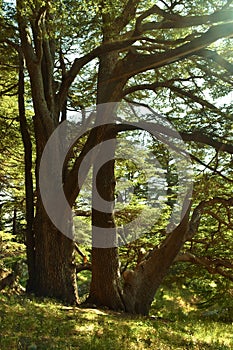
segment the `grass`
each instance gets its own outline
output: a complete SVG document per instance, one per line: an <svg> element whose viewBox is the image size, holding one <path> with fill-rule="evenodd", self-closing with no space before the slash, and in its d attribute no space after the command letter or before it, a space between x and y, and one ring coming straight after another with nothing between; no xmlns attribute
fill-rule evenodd
<svg viewBox="0 0 233 350"><path fill-rule="evenodd" d="M193 293L187 289L175 289L163 288L158 292L149 317L134 316L105 310L92 309L73 307L68 307L52 299L40 299L22 293L22 288L14 291L7 289L0 293L0 350L23 350L78 349L85 350L89 349L108 350L140 350L144 349L163 350L175 349L204 350L233 350L233 306L229 299L221 309L224 313L219 312L220 308L216 306L207 314L201 310L196 309L192 303ZM14 263L19 262L22 269L19 283L24 286L27 278L25 259L25 246L14 241L9 233L0 232L0 253L1 257L0 268L10 271ZM88 285L90 278L90 272L84 271L79 277L79 292L83 299L88 290Z"/></svg>
<svg viewBox="0 0 233 350"><path fill-rule="evenodd" d="M203 317L197 312L190 311L186 314L175 310L162 317L154 316L147 317L135 316L104 310L67 307L51 299L40 299L23 295L14 295L0 294L0 350L28 349L33 350L46 349L84 349L113 350L153 349L166 350L170 349L221 350L228 350L233 349L233 339L232 324L213 320Z"/></svg>

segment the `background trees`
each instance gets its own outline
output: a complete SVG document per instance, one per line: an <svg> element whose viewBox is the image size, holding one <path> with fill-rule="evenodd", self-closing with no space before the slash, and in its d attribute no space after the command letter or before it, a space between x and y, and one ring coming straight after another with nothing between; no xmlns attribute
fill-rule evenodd
<svg viewBox="0 0 233 350"><path fill-rule="evenodd" d="M133 271L120 271L118 248L92 248L92 279L89 301L94 303L138 313L147 313L156 291L174 260L186 261L205 266L210 272L219 273L231 279L231 262L223 254L224 248L219 251L219 258L213 254L213 245L222 246L230 244L232 205L230 190L232 170L229 165L232 161L230 92L232 87L231 38L233 34L231 0L220 3L216 1L159 1L152 5L150 1L131 0L118 2L66 1L55 2L18 0L15 7L3 1L1 19L2 29L1 46L3 50L6 46L17 57L19 112L25 153L27 208L27 236L29 276L28 289L38 294L58 297L69 302L77 302L77 294L74 257L74 243L58 231L51 223L42 205L38 183L39 164L43 150L51 134L70 112L97 104L124 100L148 105L164 115L173 123L187 145L191 157L195 164L196 181L191 212L169 236L165 234L166 218L175 195L176 180L171 160L160 143L151 139L151 150L161 159L170 183L166 211L161 221L148 235L148 241L142 243L151 248L151 254L140 261ZM77 174L81 163L90 148L104 140L112 130L110 125L92 130L77 146L77 156L71 159L64 173L64 188L69 204L73 205L80 192L77 182ZM32 161L30 128L25 117L25 105L24 96L25 84L28 84L34 112L33 120L36 151L36 168L34 189L32 185ZM92 222L97 226L115 228L115 220L113 213L107 214L92 210ZM114 176L114 162L109 162L101 171L109 182L107 199L114 199L114 183L110 181ZM99 188L103 190L103 176L98 176ZM181 254L177 256L183 245L185 239L187 242ZM34 200L36 204L35 216L32 209ZM148 122L154 122L152 117Z"/></svg>

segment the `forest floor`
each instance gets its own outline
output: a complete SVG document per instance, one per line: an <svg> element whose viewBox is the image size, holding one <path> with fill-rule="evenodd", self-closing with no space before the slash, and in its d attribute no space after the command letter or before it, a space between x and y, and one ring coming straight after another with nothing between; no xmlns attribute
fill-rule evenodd
<svg viewBox="0 0 233 350"><path fill-rule="evenodd" d="M224 307L214 306L210 308L198 308L192 292L184 285L177 289L172 288L169 284L161 288L157 294L148 317L130 315L105 309L92 309L81 307L70 307L51 299L37 298L32 295L27 295L23 290L27 277L25 258L25 246L14 241L10 235L0 232L0 271L9 271L18 264L21 270L20 275L11 287L3 288L0 294L0 350L44 350L57 349L61 350L76 349L85 350L89 349L108 350L140 350L144 349L163 350L177 349L198 350L233 350L233 308L230 299L224 300ZM84 301L91 275L86 272L79 276L79 291Z"/></svg>
<svg viewBox="0 0 233 350"><path fill-rule="evenodd" d="M198 313L191 311L185 314L179 310L175 310L162 317L151 315L147 317L128 315L107 310L67 307L51 299L39 299L32 296L22 295L9 295L5 293L0 294L0 350L28 349L32 350L47 349L80 349L84 350L91 349L122 350L141 349L166 350L170 349L221 350L228 350L233 349L233 324L229 322L217 321L208 316L202 316Z"/></svg>

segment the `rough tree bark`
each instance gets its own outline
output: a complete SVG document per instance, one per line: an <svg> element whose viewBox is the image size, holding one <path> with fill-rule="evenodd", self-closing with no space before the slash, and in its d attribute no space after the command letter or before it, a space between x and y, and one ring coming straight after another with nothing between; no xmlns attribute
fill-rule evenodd
<svg viewBox="0 0 233 350"><path fill-rule="evenodd" d="M120 278L118 248L113 244L111 248L102 247L98 248L92 247L92 277L88 302L98 305L104 305L115 310L125 310L122 298L121 283ZM122 81L114 81L110 84L112 72L116 69L118 61L116 53L110 53L100 58L100 64L98 80L98 88L97 105L104 103L118 101L122 90ZM114 159L101 166L100 171L94 162L93 173L93 181L96 181L97 189L100 196L106 201L113 202L115 198L114 194L115 188ZM106 228L115 229L115 237L116 231L113 212L113 208L109 204L109 213L92 209L93 241L98 240L96 236L95 227L106 229ZM107 115L106 119L108 123L114 122L114 111L107 108ZM113 159L115 154L115 144L114 140L117 135L112 135L112 143L111 155ZM102 158L102 153L106 151L102 146L95 162L98 164L98 160ZM97 115L97 118L105 119L103 115ZM105 127L105 134L108 134L108 127Z"/></svg>
<svg viewBox="0 0 233 350"><path fill-rule="evenodd" d="M49 15L46 11L49 9L45 7L35 9L31 23L34 41L32 46L28 32L26 18L23 13L24 9L23 1L17 0L17 13L22 53L25 59L30 78L32 97L35 115L34 116L34 127L36 143L36 215L32 225L32 212L28 212L28 221L27 247L29 262L29 273L28 290L38 295L56 297L70 303L77 303L77 297L76 274L74 262L74 242L59 232L59 230L52 224L45 211L40 196L39 183L39 165L43 150L51 134L58 125L60 113L62 107L55 103L56 99L56 93L54 90L54 79L53 75L54 63L54 42L45 35L46 29L45 18ZM28 157L27 181L28 195L28 207L32 206L31 190L31 186L29 173L31 164ZM31 153L27 144L28 156ZM21 99L21 111L23 107L23 102ZM23 120L22 126L25 127Z"/></svg>

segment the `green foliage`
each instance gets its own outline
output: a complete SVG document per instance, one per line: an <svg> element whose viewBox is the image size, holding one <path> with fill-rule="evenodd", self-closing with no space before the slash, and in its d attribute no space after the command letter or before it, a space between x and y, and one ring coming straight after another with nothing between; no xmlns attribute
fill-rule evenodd
<svg viewBox="0 0 233 350"><path fill-rule="evenodd" d="M0 182L1 180L0 191L1 196L0 201L1 211L0 215L2 228L7 227L10 222L13 226L12 222L15 210L17 216L18 230L23 229L25 224L23 221L24 217L24 200L25 196L24 189L24 156L22 143L17 116L18 112L15 98L11 98L7 96L1 98L0 103L0 123L1 127L0 136Z"/></svg>
<svg viewBox="0 0 233 350"><path fill-rule="evenodd" d="M3 278L5 274L6 276L12 272L16 274L16 278L13 286L6 287L5 293L9 294L20 293L23 291L26 286L26 282L28 277L27 272L26 256L26 252L25 245L21 243L16 242L15 236L11 234L0 231L0 278Z"/></svg>

